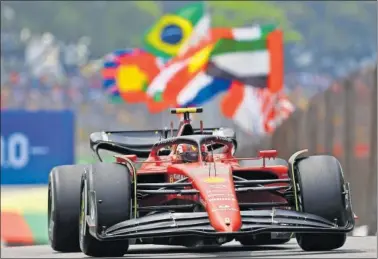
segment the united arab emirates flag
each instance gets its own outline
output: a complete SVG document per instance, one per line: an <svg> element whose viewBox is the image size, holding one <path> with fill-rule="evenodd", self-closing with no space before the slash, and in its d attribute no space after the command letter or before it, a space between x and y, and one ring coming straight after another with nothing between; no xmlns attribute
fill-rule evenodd
<svg viewBox="0 0 378 259"><path fill-rule="evenodd" d="M268 34L267 38L263 38L252 40L245 40L223 39L219 40L214 47L210 56L210 61L207 69L207 73L212 76L219 77L232 80L236 80L244 84L259 88L269 88L272 92L276 92L282 89L283 83L283 36L281 30L276 30Z"/></svg>

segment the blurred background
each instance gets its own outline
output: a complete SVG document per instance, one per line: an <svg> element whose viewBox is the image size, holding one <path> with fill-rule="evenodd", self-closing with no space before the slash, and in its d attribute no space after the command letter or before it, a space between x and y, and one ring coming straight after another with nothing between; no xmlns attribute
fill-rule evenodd
<svg viewBox="0 0 378 259"><path fill-rule="evenodd" d="M105 55L117 49L140 47L142 35L162 14L174 11L186 5L190 1L92 1L1 1L1 163L2 185L13 186L39 184L46 182L46 160L48 166L72 162L85 163L93 161L89 148L88 137L91 132L103 130L155 129L168 126L173 117L166 112L155 115L149 113L144 104L111 103L102 89L101 71ZM285 39L285 92L296 107L296 111L269 136L258 137L245 133L219 112L218 99L206 104L204 113L195 117L195 124L200 116L205 122L205 127L234 126L241 144L239 155L254 155L259 148L276 148L282 157L287 158L296 150L308 148L311 153L331 153L340 159L346 177L352 184L353 206L360 219L357 224L364 227L364 234L376 234L377 113L377 2L373 1L234 1L231 8L222 1L210 1L209 5L215 25L232 27L245 26L260 22L275 22L283 28ZM60 139L59 145L53 139Z"/></svg>

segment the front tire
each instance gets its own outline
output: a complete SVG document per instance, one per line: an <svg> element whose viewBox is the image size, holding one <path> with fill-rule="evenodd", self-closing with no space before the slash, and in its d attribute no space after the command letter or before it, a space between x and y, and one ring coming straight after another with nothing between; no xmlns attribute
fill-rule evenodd
<svg viewBox="0 0 378 259"><path fill-rule="evenodd" d="M300 210L306 213L317 215L337 224L342 226L346 224L348 211L346 209L344 193L344 179L342 169L338 160L334 156L320 155L303 158L297 162L296 179L299 186ZM324 251L336 249L342 247L346 240L346 233L331 234L315 233L297 233L296 238L299 245L304 251Z"/></svg>
<svg viewBox="0 0 378 259"><path fill-rule="evenodd" d="M49 242L53 250L60 252L80 252L78 235L77 235L79 227L77 220L79 215L80 197L80 185L82 173L84 172L86 165L66 165L53 168L49 176L48 191L48 234Z"/></svg>
<svg viewBox="0 0 378 259"><path fill-rule="evenodd" d="M81 200L79 223L80 227L79 234L80 247L83 253L88 256L97 257L118 257L122 256L127 252L129 245L128 240L112 241L99 241L89 233L89 229L86 218L90 211L97 211L97 220L98 224L97 229L97 233L104 227L109 227L117 223L130 219L131 205L131 181L130 173L127 167L119 164L101 163L96 163L91 166L86 174L83 176L80 202ZM95 192L96 202L90 199L88 193ZM97 208L92 208L93 204Z"/></svg>

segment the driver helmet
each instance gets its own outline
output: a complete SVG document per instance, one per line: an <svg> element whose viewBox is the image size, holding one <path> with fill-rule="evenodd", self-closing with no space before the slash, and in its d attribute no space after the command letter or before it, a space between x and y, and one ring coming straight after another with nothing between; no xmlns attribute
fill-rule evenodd
<svg viewBox="0 0 378 259"><path fill-rule="evenodd" d="M195 152L197 150L195 146L194 145L186 144L180 144L178 145L176 150L177 154L182 154L186 152Z"/></svg>
<svg viewBox="0 0 378 259"><path fill-rule="evenodd" d="M188 144L181 144L177 146L176 152L181 158L184 162L193 162L198 161L198 150L196 147L196 146Z"/></svg>

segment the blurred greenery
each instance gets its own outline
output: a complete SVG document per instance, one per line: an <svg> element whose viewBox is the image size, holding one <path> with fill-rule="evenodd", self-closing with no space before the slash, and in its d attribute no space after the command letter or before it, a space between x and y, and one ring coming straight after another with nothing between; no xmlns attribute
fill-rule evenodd
<svg viewBox="0 0 378 259"><path fill-rule="evenodd" d="M44 32L51 32L59 39L68 42L72 41L76 42L81 36L88 36L92 39L91 46L92 52L97 56L101 56L107 52L120 48L131 47L137 47L140 43L142 31L147 29L158 17L162 15L162 9L159 2L143 1L133 1L111 2L95 1L91 2L83 1L10 1L5 3L15 10L17 18L12 26L19 28L27 27L33 32L43 33Z"/></svg>
<svg viewBox="0 0 378 259"><path fill-rule="evenodd" d="M356 47L362 48L375 45L377 32L376 21L377 17L376 10L377 1L367 1L209 1L208 5L213 15L214 25L221 26L244 26L259 22L277 23L284 30L286 40L290 42L298 42L311 49L321 49L322 53L333 52L343 52ZM16 18L12 24L6 23L2 14L2 29L7 27L18 28L28 27L34 32L51 32L60 39L66 41L76 41L82 36L88 36L92 38L91 50L96 57L118 48L133 47L140 46L142 33L151 25L166 11L184 6L189 1L113 1L109 2L97 1L2 1L1 5L8 5L15 10Z"/></svg>
<svg viewBox="0 0 378 259"><path fill-rule="evenodd" d="M276 5L272 2L264 1L212 1L207 3L211 12L214 26L224 26L239 27L256 23L271 23L278 24L284 31L285 39L289 41L298 41L302 39L301 33L293 29L293 25L288 18L284 10Z"/></svg>
<svg viewBox="0 0 378 259"><path fill-rule="evenodd" d="M294 25L294 28L301 32L305 39L306 45L312 49L317 49L321 48L326 52L342 52L350 50L352 48L369 48L374 45L376 50L377 26L377 12L376 14L377 5L377 1L294 1L274 1L274 4L285 12L287 16Z"/></svg>

